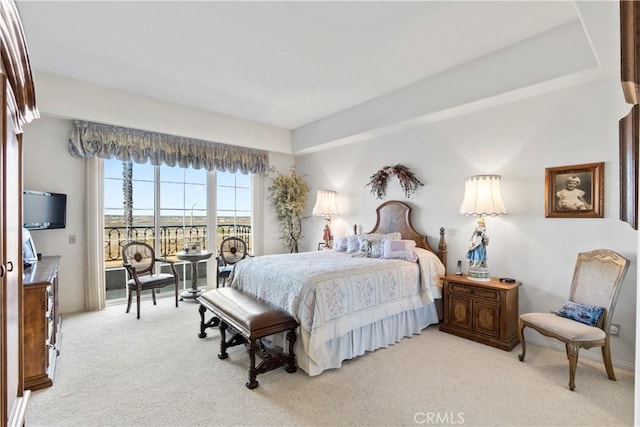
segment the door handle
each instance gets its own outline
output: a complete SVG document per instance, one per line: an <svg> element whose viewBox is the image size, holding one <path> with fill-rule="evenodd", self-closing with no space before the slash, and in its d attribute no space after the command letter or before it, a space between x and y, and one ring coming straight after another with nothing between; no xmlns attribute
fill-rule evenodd
<svg viewBox="0 0 640 427"><path fill-rule="evenodd" d="M0 278L4 277L5 273L5 268L3 264L0 264Z"/></svg>
<svg viewBox="0 0 640 427"><path fill-rule="evenodd" d="M13 270L13 263L14 262L10 261L7 263L7 267L6 271L8 272L12 272Z"/></svg>

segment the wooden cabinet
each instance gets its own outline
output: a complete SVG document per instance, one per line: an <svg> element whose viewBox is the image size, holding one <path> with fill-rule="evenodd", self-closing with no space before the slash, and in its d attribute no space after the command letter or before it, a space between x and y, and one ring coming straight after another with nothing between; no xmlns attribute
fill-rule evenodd
<svg viewBox="0 0 640 427"><path fill-rule="evenodd" d="M35 93L22 26L15 1L0 1L0 96L2 104L0 111L0 311L0 423L4 425L23 426L29 392L24 390L23 377L23 347L22 240L22 151L21 140L22 126L36 118L38 114L35 104Z"/></svg>
<svg viewBox="0 0 640 427"><path fill-rule="evenodd" d="M447 275L443 279L444 319L440 327L441 331L447 332L508 351L514 348L520 342L517 334L518 312L518 289L521 282L504 283L495 278L485 282L472 280L463 276Z"/></svg>
<svg viewBox="0 0 640 427"><path fill-rule="evenodd" d="M44 257L30 268L25 269L23 281L24 291L24 385L25 389L34 390L52 386L56 359L59 353L60 323L60 318L58 310L58 280L59 256L54 256Z"/></svg>

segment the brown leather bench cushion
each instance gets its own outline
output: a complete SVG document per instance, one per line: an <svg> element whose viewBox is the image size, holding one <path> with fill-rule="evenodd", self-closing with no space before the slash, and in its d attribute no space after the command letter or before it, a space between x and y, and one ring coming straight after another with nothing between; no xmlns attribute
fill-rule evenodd
<svg viewBox="0 0 640 427"><path fill-rule="evenodd" d="M234 288L224 287L210 290L204 293L198 298L199 302L220 317L230 326L235 329L248 339L256 339L298 327L297 321L287 313L265 302Z"/></svg>

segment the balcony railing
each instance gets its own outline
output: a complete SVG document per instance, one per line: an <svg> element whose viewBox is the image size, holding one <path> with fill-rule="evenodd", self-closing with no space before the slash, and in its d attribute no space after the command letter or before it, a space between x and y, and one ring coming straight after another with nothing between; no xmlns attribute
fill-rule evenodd
<svg viewBox="0 0 640 427"><path fill-rule="evenodd" d="M185 242L199 242L203 249L207 249L207 225L201 225L183 226L179 225L173 226L160 226L160 249L158 255L169 258L184 248ZM122 246L129 241L140 241L145 242L153 246L154 240L154 226L134 226L129 228L121 227L105 227L105 259L107 263L122 260ZM235 236L245 240L250 253L251 235L252 229L250 225L217 224L216 229L216 250L225 237Z"/></svg>

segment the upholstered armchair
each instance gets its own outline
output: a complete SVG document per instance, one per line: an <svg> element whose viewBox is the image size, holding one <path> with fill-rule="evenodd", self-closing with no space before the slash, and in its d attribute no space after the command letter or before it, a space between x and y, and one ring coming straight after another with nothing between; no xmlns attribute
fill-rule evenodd
<svg viewBox="0 0 640 427"><path fill-rule="evenodd" d="M616 380L611 359L609 330L620 287L629 266L629 260L610 250L602 249L578 254L568 301L557 313L528 313L520 315L518 330L522 352L519 356L519 361L524 361L526 353L524 329L529 327L546 336L554 338L564 343L569 361L569 389L573 391L575 387L575 375L580 348L601 347L604 364L609 380Z"/></svg>

